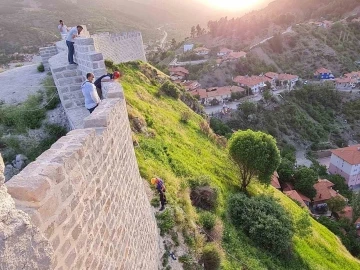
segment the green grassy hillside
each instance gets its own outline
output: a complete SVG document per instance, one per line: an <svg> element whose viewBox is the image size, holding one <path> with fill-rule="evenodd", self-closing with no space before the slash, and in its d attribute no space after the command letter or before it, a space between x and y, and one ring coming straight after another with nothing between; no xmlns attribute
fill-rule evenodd
<svg viewBox="0 0 360 270"><path fill-rule="evenodd" d="M212 187L217 189L219 196L218 205L214 211L217 217L220 230L222 237L215 238L215 242L222 254L222 269L345 269L360 269L360 261L352 257L335 235L314 220L310 221L310 227L304 226L309 215L295 203L284 195L271 187L265 187L255 182L250 187L250 193L254 195L264 193L278 198L280 203L290 214L295 226L295 234L293 238L293 256L280 259L258 247L243 233L235 229L229 221L226 208L229 195L239 192L237 174L237 169L230 160L226 150L216 138L211 131L206 134L202 117L192 112L185 104L178 100L159 93L159 88L166 78L163 74L147 64L129 63L116 66L125 73L122 82L128 106L129 118L134 132L133 139L136 145L136 154L141 174L145 179L149 180L154 176L159 176L165 180L169 204L166 213L166 227L174 242L178 241L178 235L182 234L189 247L189 257L183 257L184 269L198 269L197 265L189 263L190 259L195 260L199 259L206 239L199 229L199 210L192 206L189 194L191 179L208 176ZM190 116L187 121L185 115Z"/></svg>

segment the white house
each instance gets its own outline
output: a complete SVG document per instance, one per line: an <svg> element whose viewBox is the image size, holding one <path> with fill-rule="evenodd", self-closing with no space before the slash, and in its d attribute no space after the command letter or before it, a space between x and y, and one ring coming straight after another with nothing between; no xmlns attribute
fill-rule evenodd
<svg viewBox="0 0 360 270"><path fill-rule="evenodd" d="M186 78L189 73L189 71L183 67L172 67L170 68L169 69L170 75L170 79L174 81L182 80L186 79Z"/></svg>
<svg viewBox="0 0 360 270"><path fill-rule="evenodd" d="M217 54L218 57L222 57L227 55L233 52L233 50L226 48L221 48L219 52Z"/></svg>
<svg viewBox="0 0 360 270"><path fill-rule="evenodd" d="M193 49L194 45L195 44L185 44L184 47L184 52L191 51Z"/></svg>
<svg viewBox="0 0 360 270"><path fill-rule="evenodd" d="M331 174L338 174L344 177L349 187L355 186L360 184L360 144L355 145L343 148L332 150L332 152L329 169L328 169Z"/></svg>
<svg viewBox="0 0 360 270"><path fill-rule="evenodd" d="M229 99L231 97L231 93L241 92L245 93L245 89L241 87L235 86L226 86L222 87L215 87L207 89L197 89L189 92L194 96L198 96L200 98L200 102L205 105L209 105L210 104L212 100L216 99L220 103L224 102L225 99Z"/></svg>
<svg viewBox="0 0 360 270"><path fill-rule="evenodd" d="M251 89L254 95L260 92L266 85L265 83L266 81L270 81L270 79L265 76L238 76L233 79L234 83L235 82L241 87L247 87Z"/></svg>
<svg viewBox="0 0 360 270"><path fill-rule="evenodd" d="M196 48L192 51L194 51L196 55L201 55L205 56L203 55L208 55L210 51L211 50L205 47L199 47L197 48Z"/></svg>

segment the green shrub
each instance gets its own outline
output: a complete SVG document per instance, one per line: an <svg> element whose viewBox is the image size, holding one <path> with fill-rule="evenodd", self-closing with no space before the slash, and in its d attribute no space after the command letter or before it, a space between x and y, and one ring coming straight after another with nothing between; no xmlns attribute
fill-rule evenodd
<svg viewBox="0 0 360 270"><path fill-rule="evenodd" d="M53 77L48 77L43 83L44 86L46 90L45 91L45 103L46 101L45 109L48 110L52 110L56 108L60 102L60 99L58 94L57 89L52 78Z"/></svg>
<svg viewBox="0 0 360 270"><path fill-rule="evenodd" d="M217 247L213 244L209 244L204 247L201 259L204 265L204 269L207 270L216 270L220 269L221 259L220 253Z"/></svg>
<svg viewBox="0 0 360 270"><path fill-rule="evenodd" d="M191 201L193 205L204 210L213 210L216 208L217 204L218 193L217 190L209 186L199 186L201 187L196 187L191 189L190 196Z"/></svg>
<svg viewBox="0 0 360 270"><path fill-rule="evenodd" d="M292 220L282 207L271 197L261 196L249 198L243 194L236 194L229 199L228 209L232 223L237 227L242 229L258 246L263 248L278 256L282 255L286 255L290 253L292 242L292 238L294 231Z"/></svg>
<svg viewBox="0 0 360 270"><path fill-rule="evenodd" d="M152 206L156 208L160 206L160 201L158 196L157 196L153 198L150 203L151 203Z"/></svg>
<svg viewBox="0 0 360 270"><path fill-rule="evenodd" d="M181 122L186 123L190 120L191 116L191 113L188 111L185 111L181 112Z"/></svg>
<svg viewBox="0 0 360 270"><path fill-rule="evenodd" d="M165 233L169 233L172 228L173 228L175 224L173 212L168 208L165 211L157 213L156 216L158 226L160 229L160 235L162 235L162 237Z"/></svg>
<svg viewBox="0 0 360 270"><path fill-rule="evenodd" d="M205 230L210 231L214 228L216 221L216 216L210 212L206 211L200 214L200 220L199 218L200 223Z"/></svg>
<svg viewBox="0 0 360 270"><path fill-rule="evenodd" d="M115 66L113 61L108 59L105 59L105 62L104 60L106 68L113 69L114 69Z"/></svg>
<svg viewBox="0 0 360 270"><path fill-rule="evenodd" d="M66 135L67 133L67 129L65 127L55 124L46 124L45 126L45 130L50 137L52 137L57 140L58 139L61 137Z"/></svg>
<svg viewBox="0 0 360 270"><path fill-rule="evenodd" d="M180 91L177 86L169 81L167 81L160 87L160 91L166 95L174 98L177 99L180 97Z"/></svg>
<svg viewBox="0 0 360 270"><path fill-rule="evenodd" d="M45 70L43 63L40 63L37 67L38 72L44 72Z"/></svg>

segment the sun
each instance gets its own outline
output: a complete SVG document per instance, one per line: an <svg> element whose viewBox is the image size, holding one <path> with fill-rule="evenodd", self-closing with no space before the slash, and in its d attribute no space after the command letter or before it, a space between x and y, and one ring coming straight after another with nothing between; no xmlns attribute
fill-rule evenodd
<svg viewBox="0 0 360 270"><path fill-rule="evenodd" d="M206 0L207 3L215 7L220 9L237 10L248 9L260 3L263 0Z"/></svg>

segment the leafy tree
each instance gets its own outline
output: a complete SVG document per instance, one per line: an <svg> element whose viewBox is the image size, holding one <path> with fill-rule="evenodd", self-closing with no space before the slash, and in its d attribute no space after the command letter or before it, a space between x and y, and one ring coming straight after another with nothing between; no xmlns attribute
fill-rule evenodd
<svg viewBox="0 0 360 270"><path fill-rule="evenodd" d="M327 203L329 210L333 212L338 212L343 210L346 205L346 201L341 197L339 195L328 200Z"/></svg>
<svg viewBox="0 0 360 270"><path fill-rule="evenodd" d="M269 103L269 99L270 101L272 97L272 93L268 90L265 90L263 93L263 97L267 104L268 101Z"/></svg>
<svg viewBox="0 0 360 270"><path fill-rule="evenodd" d="M286 182L293 182L293 178L295 173L294 162L291 161L286 158L282 158L281 162L277 170L277 171L279 175L279 181L283 183Z"/></svg>
<svg viewBox="0 0 360 270"><path fill-rule="evenodd" d="M194 38L196 34L196 31L195 26L192 26L191 29L191 33L190 34L192 38Z"/></svg>
<svg viewBox="0 0 360 270"><path fill-rule="evenodd" d="M291 239L294 232L292 220L282 207L273 198L265 196L261 196L249 198L243 194L237 194L229 199L228 209L231 220L234 225L243 229L246 234L259 246L271 252L276 255L284 255L290 251L292 243Z"/></svg>
<svg viewBox="0 0 360 270"><path fill-rule="evenodd" d="M332 182L334 185L333 189L336 190L342 195L351 201L353 196L353 193L349 188L344 177L340 176L340 175L335 174L333 175L326 175L326 177L325 178ZM321 175L320 173L319 175ZM360 214L360 211L359 212Z"/></svg>
<svg viewBox="0 0 360 270"><path fill-rule="evenodd" d="M316 191L314 187L313 186L316 182L318 178L316 172L313 170L309 168L304 167L300 167L295 173L295 181L294 188L303 194L311 199L315 197L316 195Z"/></svg>
<svg viewBox="0 0 360 270"><path fill-rule="evenodd" d="M360 217L360 192L354 192L352 197L351 204L351 205L353 209L353 217L354 221L358 218Z"/></svg>
<svg viewBox="0 0 360 270"><path fill-rule="evenodd" d="M225 124L220 120L216 118L211 118L210 121L210 126L216 134L227 137L228 138L231 136L232 130Z"/></svg>
<svg viewBox="0 0 360 270"><path fill-rule="evenodd" d="M269 184L271 181L271 177L279 165L280 163L280 153L276 145L276 141L272 136L259 131L257 132L251 130L239 131L233 134L229 142L229 151L232 158L236 163L240 170L241 189L245 192L253 177L257 176L261 183Z"/></svg>
<svg viewBox="0 0 360 270"><path fill-rule="evenodd" d="M199 24L196 26L196 34L197 36L201 36L202 32L202 29Z"/></svg>
<svg viewBox="0 0 360 270"><path fill-rule="evenodd" d="M248 101L246 101L244 102L240 104L239 103L238 109L240 109L247 118L250 114L254 114L256 111L256 104L252 102Z"/></svg>

